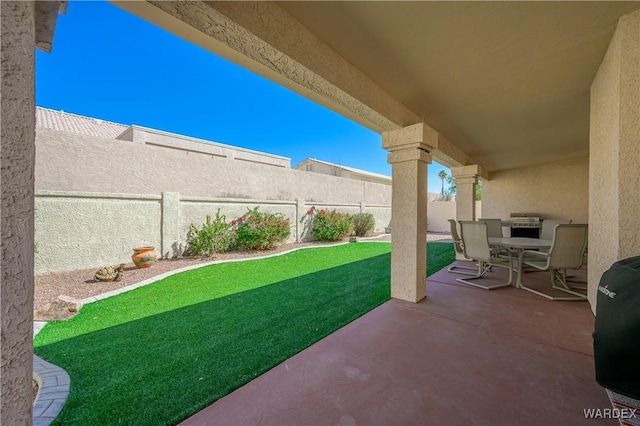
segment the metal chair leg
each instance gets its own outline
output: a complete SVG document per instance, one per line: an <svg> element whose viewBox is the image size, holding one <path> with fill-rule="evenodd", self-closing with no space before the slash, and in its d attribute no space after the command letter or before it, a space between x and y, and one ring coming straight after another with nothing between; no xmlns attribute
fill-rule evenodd
<svg viewBox="0 0 640 426"><path fill-rule="evenodd" d="M550 300L557 301L583 301L587 300L587 296L583 294L574 291L567 285L563 270L554 270L550 270L552 288L566 293L573 296L553 296L528 287L522 283L520 288Z"/></svg>
<svg viewBox="0 0 640 426"><path fill-rule="evenodd" d="M450 266L447 270L447 272L465 275L469 275L472 276L477 274L477 268L463 266L453 265L454 266ZM475 272L471 272L457 271L454 269L459 269L467 271L473 271Z"/></svg>
<svg viewBox="0 0 640 426"><path fill-rule="evenodd" d="M575 275L568 274L566 270L563 270L564 275L564 279L570 289L575 290L587 290L587 281L585 280L578 280L572 279ZM581 285L575 285L572 283L576 283Z"/></svg>
<svg viewBox="0 0 640 426"><path fill-rule="evenodd" d="M481 284L468 281L468 280L477 279L483 277L486 273L490 271L492 267L498 265L488 264L485 262L479 262L477 274L468 278L459 278L455 280L458 282L482 289L489 290L507 287L511 286L513 281L513 268L509 266L507 268L509 271L509 279L507 283L498 284L493 286L486 286Z"/></svg>

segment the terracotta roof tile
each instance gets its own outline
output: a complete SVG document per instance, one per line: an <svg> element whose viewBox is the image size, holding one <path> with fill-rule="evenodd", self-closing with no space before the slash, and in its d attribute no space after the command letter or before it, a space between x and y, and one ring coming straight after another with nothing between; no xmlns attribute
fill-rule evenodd
<svg viewBox="0 0 640 426"><path fill-rule="evenodd" d="M46 108L36 107L36 128L44 128L71 132L84 135L95 136L111 139L114 139L130 126L78 115L61 111L57 111Z"/></svg>

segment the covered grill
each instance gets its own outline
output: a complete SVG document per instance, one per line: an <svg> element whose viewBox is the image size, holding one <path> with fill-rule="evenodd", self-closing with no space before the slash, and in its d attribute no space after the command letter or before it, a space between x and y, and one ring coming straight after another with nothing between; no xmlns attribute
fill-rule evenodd
<svg viewBox="0 0 640 426"><path fill-rule="evenodd" d="M534 214L522 213L511 213L509 220L503 221L503 226L507 226L511 228L511 237L522 237L539 238L541 223L540 217Z"/></svg>

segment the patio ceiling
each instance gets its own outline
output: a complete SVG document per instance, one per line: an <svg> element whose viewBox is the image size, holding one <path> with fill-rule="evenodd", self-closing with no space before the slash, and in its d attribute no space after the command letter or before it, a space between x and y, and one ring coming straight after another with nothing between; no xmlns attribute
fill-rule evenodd
<svg viewBox="0 0 640 426"><path fill-rule="evenodd" d="M590 87L616 26L617 18L640 7L640 2L277 2L280 6L344 58L457 146L486 170L493 171L580 157L588 156Z"/></svg>
<svg viewBox="0 0 640 426"><path fill-rule="evenodd" d="M487 172L583 157L589 153L590 87L613 34L619 17L640 8L640 2L380 2L356 1L326 2L166 2L160 1L138 2L111 0L115 4L188 40L273 80L377 131L392 130L423 121L441 135L433 146L434 158L447 166L478 164Z"/></svg>

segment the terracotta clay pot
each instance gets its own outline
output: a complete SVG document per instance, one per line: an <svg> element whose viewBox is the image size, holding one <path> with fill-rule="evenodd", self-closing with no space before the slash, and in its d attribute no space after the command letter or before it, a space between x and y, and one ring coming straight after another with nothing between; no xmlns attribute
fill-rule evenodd
<svg viewBox="0 0 640 426"><path fill-rule="evenodd" d="M157 258L157 253L153 251L155 247L151 246L147 246L145 247L138 247L133 249L134 253L131 258L136 266L136 268L148 268L152 266L156 262Z"/></svg>

